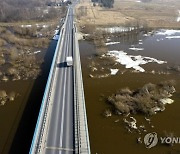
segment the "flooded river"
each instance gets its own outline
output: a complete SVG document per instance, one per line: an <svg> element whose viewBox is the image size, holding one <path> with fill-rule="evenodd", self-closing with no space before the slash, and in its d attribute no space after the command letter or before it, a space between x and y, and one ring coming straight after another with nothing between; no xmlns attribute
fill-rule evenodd
<svg viewBox="0 0 180 154"><path fill-rule="evenodd" d="M143 141L145 135L150 132L156 132L159 137L163 136L168 133L173 133L175 137L180 137L180 111L180 72L167 69L172 66L180 65L180 40L178 36L180 36L180 32L175 32L163 30L159 30L148 34L141 34L133 36L128 36L124 38L110 38L110 42L120 42L108 46L108 51L123 51L128 55L139 56L139 55L153 58L168 62L163 64L151 63L140 65L146 72L138 72L131 68L125 68L125 65L117 65L116 68L120 71L125 69L125 73L118 73L115 75L104 78L90 78L90 73L89 65L94 58L96 50L92 42L80 41L80 48L82 64L83 74L85 93L88 121L90 140L92 154L113 154L124 153L129 154L133 153L142 154L149 154L153 153L158 154L166 154L171 153L176 154L180 153L180 144L176 144L173 146L165 146L159 142L156 146L150 149L145 148L144 142L141 144L137 143L137 138L141 137L142 141ZM109 104L106 103L106 98L114 93L119 89L126 87L133 89L141 88L145 83L158 83L162 81L172 80L172 79L176 81L176 92L173 96L174 103L166 106L165 111L159 112L150 118L152 123L148 123L145 119L143 115L133 115L137 120L137 125L144 125L147 131L141 134L134 132L130 133L125 129L122 116L114 115L106 119L102 114L105 109L109 108Z"/></svg>
<svg viewBox="0 0 180 154"><path fill-rule="evenodd" d="M22 153L28 153L31 143L39 110L44 92L44 90L49 72L57 41L52 41L47 51L45 50L37 54L37 59L44 59L44 63L41 67L42 71L40 77L35 80L22 80L16 81L0 82L0 88L7 91L7 92L14 91L20 95L12 102L7 102L4 106L0 106L0 154L15 153L19 154Z"/></svg>
<svg viewBox="0 0 180 154"><path fill-rule="evenodd" d="M144 144L138 144L136 139L140 137L143 139L144 135L149 132L156 132L158 136L163 136L165 132L170 133L174 133L174 136L180 137L180 124L179 122L180 116L179 112L180 108L180 73L172 70L168 70L167 67L180 65L180 43L179 34L171 31L170 35L164 30L147 34L141 34L133 36L128 36L124 38L111 38L110 42L119 42L112 45L108 45L108 51L124 51L127 55L148 57L167 62L163 64L151 63L140 65L146 72L137 72L132 68L128 69L123 65L119 64L114 67L120 71L115 75L104 78L90 78L89 76L90 72L89 65L97 51L91 42L84 41L80 41L80 46L86 102L90 137L91 148L92 154L96 153L101 154L136 153L140 154L151 153L163 154L170 153L180 153L180 143L173 146L165 146L159 143L158 145L150 149L146 149ZM56 41L52 41L48 51L39 53L39 58L45 57L45 63L42 67L43 73L37 80L14 81L2 82L0 83L1 89L5 89L7 92L16 91L19 95L14 102L9 102L3 106L0 106L0 153L24 153L28 153L32 138L45 86L52 58L56 45ZM151 117L151 125L145 120L143 115L133 115L137 120L137 125L143 124L146 128L147 132L140 134L134 132L130 133L126 130L122 121L123 117L115 115L106 119L102 114L104 110L110 107L106 102L106 97L110 96L118 90L125 87L129 87L131 89L136 89L141 87L148 82L157 83L172 79L176 81L176 92L173 96L174 103L170 105L167 105L165 111L157 114ZM121 73L122 70L126 72Z"/></svg>

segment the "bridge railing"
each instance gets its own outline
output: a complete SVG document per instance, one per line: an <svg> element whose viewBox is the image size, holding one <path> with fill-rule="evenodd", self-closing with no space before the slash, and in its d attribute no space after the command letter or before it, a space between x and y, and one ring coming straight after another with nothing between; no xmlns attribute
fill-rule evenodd
<svg viewBox="0 0 180 154"><path fill-rule="evenodd" d="M76 31L76 27L74 25L74 33L73 31L74 37L74 77L74 94L75 100L74 105L75 113L74 111L75 123L75 153L78 154L90 154L90 148L89 137L87 119L86 110L84 94L83 80L82 75L81 64L79 48L78 40Z"/></svg>

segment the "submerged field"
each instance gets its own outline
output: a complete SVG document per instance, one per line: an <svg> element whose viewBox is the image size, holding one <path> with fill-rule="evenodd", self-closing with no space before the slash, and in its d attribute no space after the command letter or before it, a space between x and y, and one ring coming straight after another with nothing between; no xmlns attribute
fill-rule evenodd
<svg viewBox="0 0 180 154"><path fill-rule="evenodd" d="M180 91L180 72L179 68L180 64L179 60L180 56L179 49L179 41L180 31L176 30L171 30L162 29L158 30L154 30L147 32L141 32L135 35L134 34L123 37L110 37L106 40L107 52L100 56L97 56L96 48L92 42L84 41L80 41L80 46L85 92L90 138L92 153L114 154L122 152L123 153L137 153L141 154L148 153L180 153L180 145L176 144L172 146L163 145L159 143L157 146L151 149L146 149L144 143L143 144L144 135L150 132L157 132L158 136L167 136L169 135L180 136L179 129L180 129L178 120L180 117L179 111ZM159 111L154 115L150 116L139 113L127 115L119 115L113 112L109 114L107 119L104 115L104 111L113 111L112 105L106 101L109 96L110 96L127 87L131 90L135 90L141 88L147 83L158 84L164 81L168 81L173 80L176 82L175 87L176 91L171 98L174 102L171 104L166 104L165 110ZM136 119L136 125L137 129L127 129L127 121L134 119Z"/></svg>
<svg viewBox="0 0 180 154"><path fill-rule="evenodd" d="M0 130L0 153L14 152L14 150L20 153L26 153L29 149L32 138L33 133L44 91L45 86L56 45L57 41L52 39L54 34L57 27L58 24L56 20L49 22L37 22L10 23L2 23L0 27L0 95L0 121L1 125ZM25 146L20 148L21 144Z"/></svg>

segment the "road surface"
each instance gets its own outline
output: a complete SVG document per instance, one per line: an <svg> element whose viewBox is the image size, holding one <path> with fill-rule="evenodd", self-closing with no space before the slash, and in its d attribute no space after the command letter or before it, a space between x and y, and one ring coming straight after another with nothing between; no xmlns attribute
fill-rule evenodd
<svg viewBox="0 0 180 154"><path fill-rule="evenodd" d="M53 88L53 92L51 95L52 101L53 101L52 105L52 109L50 119L49 128L48 128L46 141L45 148L45 153L48 154L73 154L75 146L74 145L74 103L73 105L74 100L73 95L74 97L73 84L73 66L69 67L67 67L66 62L66 57L69 56L73 56L73 52L72 48L73 44L73 37L72 33L73 25L73 10L70 6L69 9L69 13L67 17L67 22L65 23L64 32L65 33L61 48L60 55L57 60L56 70L56 79L55 77L56 84Z"/></svg>

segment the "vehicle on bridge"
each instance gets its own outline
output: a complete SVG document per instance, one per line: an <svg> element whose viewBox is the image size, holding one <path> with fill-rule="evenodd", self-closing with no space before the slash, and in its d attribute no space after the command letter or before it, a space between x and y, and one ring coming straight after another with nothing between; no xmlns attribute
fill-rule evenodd
<svg viewBox="0 0 180 154"><path fill-rule="evenodd" d="M70 57L66 57L66 62L67 66L72 66L73 65L73 61L72 56L68 56Z"/></svg>

